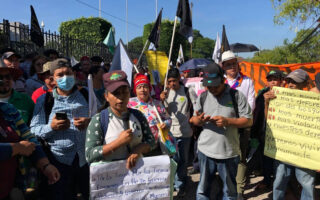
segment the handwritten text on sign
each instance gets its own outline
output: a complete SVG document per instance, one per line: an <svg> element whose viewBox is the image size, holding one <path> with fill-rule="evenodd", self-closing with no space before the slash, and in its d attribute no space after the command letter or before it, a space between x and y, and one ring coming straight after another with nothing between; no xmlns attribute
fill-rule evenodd
<svg viewBox="0 0 320 200"><path fill-rule="evenodd" d="M287 163L300 167L316 170L320 170L320 156L319 158L320 150L320 95L312 92L275 87L273 89L277 97L275 100L270 101L267 120L266 139L264 154L268 156Z"/></svg>
<svg viewBox="0 0 320 200"><path fill-rule="evenodd" d="M126 199L130 200L153 199L160 199L158 200L170 199L170 161L168 156L157 156L153 157L150 157L139 159L136 166L131 170L126 170L126 161L118 161L107 163L102 163L92 164L90 167L90 191L91 199Z"/></svg>

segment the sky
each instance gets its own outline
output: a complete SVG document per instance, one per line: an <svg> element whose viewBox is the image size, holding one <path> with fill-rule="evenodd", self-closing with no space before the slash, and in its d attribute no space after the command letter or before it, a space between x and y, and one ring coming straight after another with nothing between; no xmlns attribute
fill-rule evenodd
<svg viewBox="0 0 320 200"><path fill-rule="evenodd" d="M238 42L243 43L255 44L259 49L270 49L283 44L284 39L292 40L295 36L295 27L290 29L290 22L280 26L274 24L273 18L276 13L273 8L270 0L189 0L193 5L192 13L193 15L193 28L198 29L203 36L216 39L217 31L221 38L222 25L225 24L228 39L230 44ZM99 16L98 8L100 0L1 0L2 2L0 9L0 17L11 22L20 22L26 24L30 24L30 5L33 5L38 18L39 22L43 21L45 25L44 30L57 31L61 22L75 19L81 17ZM128 4L128 41L143 34L143 25L154 21L156 17L156 1L158 10L163 9L163 14L162 19L167 19L174 20L178 2L178 0L127 0ZM112 23L115 28L117 41L121 38L125 43L127 42L126 15L126 0L101 0L101 17ZM245 56L252 56L252 54L242 54ZM297 27L301 29L307 27Z"/></svg>

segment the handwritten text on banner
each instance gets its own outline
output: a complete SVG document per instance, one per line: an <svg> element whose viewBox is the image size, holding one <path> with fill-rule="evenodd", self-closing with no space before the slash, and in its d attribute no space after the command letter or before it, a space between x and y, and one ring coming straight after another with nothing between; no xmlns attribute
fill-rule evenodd
<svg viewBox="0 0 320 200"><path fill-rule="evenodd" d="M91 199L120 199L127 200L156 199L163 200L170 199L170 161L168 156L157 156L153 157L148 157L140 159L132 170L126 170L126 161L118 161L107 163L102 163L92 164L90 167L90 191Z"/></svg>
<svg viewBox="0 0 320 200"><path fill-rule="evenodd" d="M296 90L285 88L273 87L277 98L271 101L269 107L267 121L266 137L264 153L268 156L287 163L300 167L316 170L320 170L320 156L319 158L320 150L320 95L315 93L300 90Z"/></svg>

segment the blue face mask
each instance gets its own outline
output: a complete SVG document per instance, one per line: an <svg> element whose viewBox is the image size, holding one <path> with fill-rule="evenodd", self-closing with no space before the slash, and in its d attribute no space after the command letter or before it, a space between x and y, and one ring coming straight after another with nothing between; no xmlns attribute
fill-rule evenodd
<svg viewBox="0 0 320 200"><path fill-rule="evenodd" d="M75 84L75 80L74 76L65 76L67 75L63 76L62 78L57 79L57 84L60 89L66 91L70 91L73 87Z"/></svg>

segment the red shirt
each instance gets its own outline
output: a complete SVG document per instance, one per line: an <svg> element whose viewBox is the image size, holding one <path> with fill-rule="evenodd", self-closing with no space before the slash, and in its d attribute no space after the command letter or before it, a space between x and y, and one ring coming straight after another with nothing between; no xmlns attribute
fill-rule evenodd
<svg viewBox="0 0 320 200"><path fill-rule="evenodd" d="M31 97L34 102L35 104L37 100L41 95L42 95L48 92L48 89L44 86L43 86L39 88L33 92L32 97Z"/></svg>

